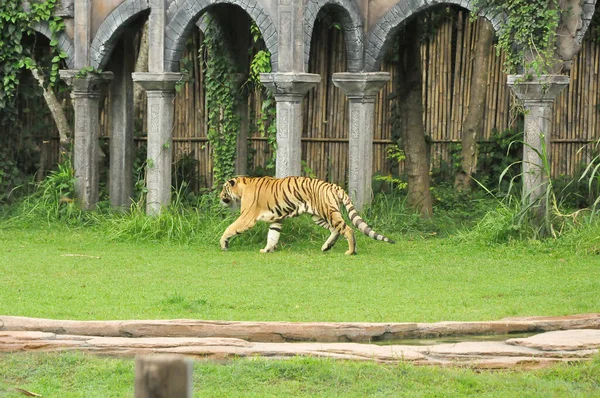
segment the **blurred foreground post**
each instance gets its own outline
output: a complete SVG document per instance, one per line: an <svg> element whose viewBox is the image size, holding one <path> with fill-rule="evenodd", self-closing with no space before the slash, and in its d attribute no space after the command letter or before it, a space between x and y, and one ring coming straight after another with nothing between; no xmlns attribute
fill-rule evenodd
<svg viewBox="0 0 600 398"><path fill-rule="evenodd" d="M135 381L135 398L192 398L192 362L184 357L176 355L150 355L136 358Z"/></svg>

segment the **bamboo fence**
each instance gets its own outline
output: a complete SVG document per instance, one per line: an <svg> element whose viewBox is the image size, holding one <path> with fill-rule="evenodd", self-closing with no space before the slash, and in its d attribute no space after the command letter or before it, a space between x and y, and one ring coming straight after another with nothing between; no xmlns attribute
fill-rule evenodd
<svg viewBox="0 0 600 398"><path fill-rule="evenodd" d="M468 11L456 11L451 18L441 25L431 40L422 44L423 96L423 121L430 144L432 169L441 169L444 163L451 163L451 148L460 141L462 124L468 110L474 45L479 27L477 22L470 22ZM346 71L346 54L342 31L327 23L316 23L311 46L309 72L321 74L321 83L307 94L303 103L302 158L306 169L320 178L344 185L347 179L348 159L348 100L331 81L332 73ZM600 58L600 43L592 39L597 36L597 27L591 26L584 40L580 53L575 57L569 74L571 83L557 98L554 108L551 157L553 175L573 175L583 162L590 159L594 144L600 137L600 80L598 74ZM206 118L202 76L202 63L198 53L201 41L201 33L197 32L189 41L183 60L191 79L176 95L173 138L174 161L177 178L184 179L196 190L210 186L212 180L210 147L206 138ZM493 51L489 61L488 93L485 106L483 140L487 140L494 130L501 131L514 127L518 116L515 99L506 83L507 79L502 67L504 56ZM391 120L392 108L396 99L393 95L397 75L393 63L383 62L381 70L390 72L393 79L384 86L377 98L375 106L374 152L373 169L375 174L390 174L398 171L398 165L386 156L388 147L394 144ZM262 99L259 92L249 94L247 101L250 117L249 152L252 156L249 162L251 172L264 173L264 168L272 154L265 137L260 136L255 127L256 115L260 114ZM143 149L146 129L145 106L141 106L141 113L136 116L136 143ZM102 137L107 137L108 117L104 112L101 116Z"/></svg>

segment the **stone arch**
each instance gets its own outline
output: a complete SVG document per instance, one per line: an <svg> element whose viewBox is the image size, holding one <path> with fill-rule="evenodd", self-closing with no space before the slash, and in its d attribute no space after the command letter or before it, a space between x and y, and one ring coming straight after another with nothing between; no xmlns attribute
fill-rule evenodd
<svg viewBox="0 0 600 398"><path fill-rule="evenodd" d="M165 46L165 70L175 72L179 70L179 60L183 53L185 46L185 42L191 33L198 18L208 7L220 4L229 4L236 5L243 9L255 22L262 34L267 48L271 54L271 61L273 73L277 71L278 59L278 52L277 48L278 40L278 33L271 18L263 9L262 4L256 0L226 0L222 1L206 0L183 0L179 5L172 4L169 10L170 14L172 8L176 6L176 11L170 15L166 29Z"/></svg>
<svg viewBox="0 0 600 398"><path fill-rule="evenodd" d="M64 31L59 33L57 39L58 43L58 47L61 51L66 53L68 55L65 59L68 68L70 69L74 68L74 46L73 41L69 37ZM38 23L33 26L33 29L37 32L52 40L52 32L47 21L42 23Z"/></svg>
<svg viewBox="0 0 600 398"><path fill-rule="evenodd" d="M440 4L450 4L457 5L472 11L474 8L469 0L449 0L432 3L431 0L415 0L410 2L402 1L398 3L385 13L367 33L365 59L365 69L370 72L379 70L380 63L383 56L391 43L393 37L399 28L407 19L415 14L428 8ZM488 19L492 24L497 33L504 18L502 14L496 15L488 15L483 11L478 14Z"/></svg>
<svg viewBox="0 0 600 398"><path fill-rule="evenodd" d="M597 0L584 0L582 6L581 4L582 9L581 24L580 28L576 31L576 40L578 44L581 44L586 33L592 21L593 16L595 11Z"/></svg>
<svg viewBox="0 0 600 398"><path fill-rule="evenodd" d="M101 24L92 42L90 49L90 65L95 68L102 69L108 61L110 55L119 38L122 31L130 21L134 19L141 13L150 9L149 5L147 0L126 0L113 10Z"/></svg>
<svg viewBox="0 0 600 398"><path fill-rule="evenodd" d="M356 2L349 0L309 0L304 10L304 45L305 53L304 60L305 70L308 70L310 47L315 21L320 10L324 7L330 5L334 5L341 22L344 33L348 58L347 63L347 68L349 72L357 72L363 70L363 55L364 49L363 26L363 20Z"/></svg>

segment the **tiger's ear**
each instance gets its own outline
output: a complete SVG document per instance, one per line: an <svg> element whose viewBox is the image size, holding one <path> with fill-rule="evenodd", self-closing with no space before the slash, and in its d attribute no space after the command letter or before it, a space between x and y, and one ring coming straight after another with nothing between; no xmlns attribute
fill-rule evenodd
<svg viewBox="0 0 600 398"><path fill-rule="evenodd" d="M228 180L228 182L231 186L235 186L235 179L232 179Z"/></svg>

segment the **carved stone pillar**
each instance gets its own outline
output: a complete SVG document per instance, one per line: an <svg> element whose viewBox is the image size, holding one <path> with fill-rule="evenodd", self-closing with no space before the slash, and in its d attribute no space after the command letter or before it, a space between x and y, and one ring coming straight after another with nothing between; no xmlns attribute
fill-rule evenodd
<svg viewBox="0 0 600 398"><path fill-rule="evenodd" d="M276 177L297 176L301 174L301 140L303 119L302 110L302 101L306 92L320 82L321 77L317 74L299 73L274 73L270 74L261 74L261 82L272 91L276 100L277 120L277 142L276 165Z"/></svg>
<svg viewBox="0 0 600 398"><path fill-rule="evenodd" d="M109 192L110 202L113 207L125 207L131 204L131 199L133 195L133 166L135 155L134 145L133 108L133 82L131 76L134 64L133 40L130 32L127 32L126 38L120 42L113 52L113 57L110 67L114 72L114 77L111 86L111 127L110 149Z"/></svg>
<svg viewBox="0 0 600 398"><path fill-rule="evenodd" d="M163 206L169 205L171 192L172 146L172 136L175 90L176 83L181 80L183 74L174 72L158 73L137 72L132 74L133 81L141 86L147 93L148 134L146 175L147 183L146 214L155 215L159 214Z"/></svg>
<svg viewBox="0 0 600 398"><path fill-rule="evenodd" d="M360 73L333 73L332 82L345 93L349 100L349 176L348 191L356 208L360 209L371 203L372 196L373 152L373 139L374 123L375 101L378 93L381 89L390 79L390 74L386 72Z"/></svg>
<svg viewBox="0 0 600 398"><path fill-rule="evenodd" d="M105 72L101 74L92 73L79 77L76 70L59 70L60 77L71 87L71 96L73 100L74 112L74 132L73 165L75 173L75 192L78 202L82 209L89 210L94 209L99 199L99 166L98 161L100 148L98 143L99 129L99 117L101 90L112 78L112 72Z"/></svg>
<svg viewBox="0 0 600 398"><path fill-rule="evenodd" d="M550 171L544 169L544 159L541 155L546 156L548 168L550 164L550 138L552 130L552 107L555 97L569 84L569 77L564 75L545 75L527 80L523 75L508 75L508 84L518 97L522 100L527 112L524 118L525 130L524 134L523 161L522 169L523 175L523 200L529 203L534 203L546 193L547 175Z"/></svg>

